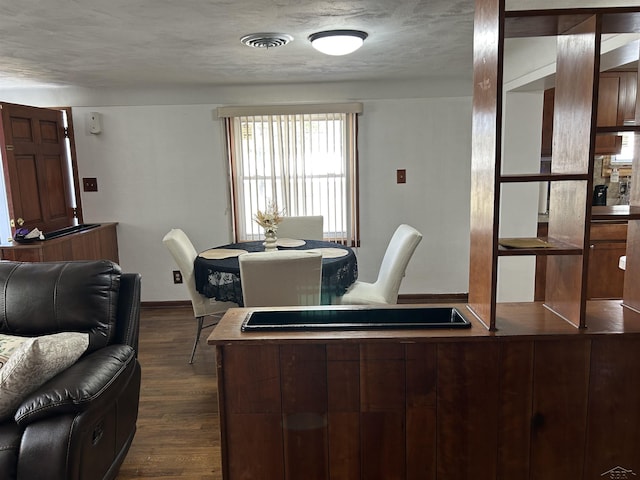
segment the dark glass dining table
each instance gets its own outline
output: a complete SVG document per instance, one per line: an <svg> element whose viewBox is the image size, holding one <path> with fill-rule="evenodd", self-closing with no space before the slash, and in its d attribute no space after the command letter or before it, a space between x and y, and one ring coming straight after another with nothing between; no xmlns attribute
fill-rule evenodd
<svg viewBox="0 0 640 480"><path fill-rule="evenodd" d="M264 251L263 240L228 244L212 248L200 253L194 261L195 282L197 291L207 297L222 301L234 302L242 306L242 289L238 256L233 254L232 250L240 250L241 254ZM299 250L318 249L323 252L322 267L321 304L326 305L334 303L335 298L343 295L349 287L358 279L357 257L351 248L332 242L313 240L304 240L304 244L296 246L277 246L278 250ZM205 258L209 256L215 257L215 250L222 250L232 255L225 258ZM345 250L344 254L335 249ZM296 244L295 240L288 244ZM286 244L286 239L280 239Z"/></svg>

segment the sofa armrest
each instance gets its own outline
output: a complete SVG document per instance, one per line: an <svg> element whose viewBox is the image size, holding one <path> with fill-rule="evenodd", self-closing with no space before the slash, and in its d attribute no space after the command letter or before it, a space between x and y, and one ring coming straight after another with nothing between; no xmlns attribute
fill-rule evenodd
<svg viewBox="0 0 640 480"><path fill-rule="evenodd" d="M118 306L116 329L116 338L114 343L126 344L132 346L137 352L138 348L141 286L141 275L136 273L123 273L121 277Z"/></svg>
<svg viewBox="0 0 640 480"><path fill-rule="evenodd" d="M82 358L73 365L56 376L26 398L19 407L14 417L15 421L23 427L38 420L60 414L81 412L90 408L101 408L114 401L126 386L134 372L136 361L136 354L132 346L119 344L104 347Z"/></svg>

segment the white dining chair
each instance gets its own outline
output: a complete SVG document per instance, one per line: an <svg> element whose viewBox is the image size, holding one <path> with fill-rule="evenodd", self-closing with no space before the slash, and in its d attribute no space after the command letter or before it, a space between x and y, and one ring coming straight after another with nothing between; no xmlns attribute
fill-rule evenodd
<svg viewBox="0 0 640 480"><path fill-rule="evenodd" d="M229 308L239 306L235 303L231 302L220 302L200 294L196 289L194 267L194 261L197 256L197 252L188 236L180 229L172 229L163 237L163 243L167 248L173 257L181 273L184 283L187 288L191 301L196 322L196 334L189 363L192 364L200 338L202 330L215 325ZM214 317L212 323L204 324L204 318L208 316Z"/></svg>
<svg viewBox="0 0 640 480"><path fill-rule="evenodd" d="M278 226L277 233L278 238L302 239L311 240L323 240L323 216L319 215L320 216L284 216Z"/></svg>
<svg viewBox="0 0 640 480"><path fill-rule="evenodd" d="M416 248L422 239L422 234L414 228L403 223L397 228L388 245L379 269L377 280L373 283L357 281L351 285L344 295L336 298L336 303L346 305L381 304L396 304L399 290L407 266Z"/></svg>
<svg viewBox="0 0 640 480"><path fill-rule="evenodd" d="M243 302L245 307L304 306L320 305L320 299L322 268L322 255L319 251L287 250L272 252L258 252L239 255L240 278L242 286Z"/></svg>

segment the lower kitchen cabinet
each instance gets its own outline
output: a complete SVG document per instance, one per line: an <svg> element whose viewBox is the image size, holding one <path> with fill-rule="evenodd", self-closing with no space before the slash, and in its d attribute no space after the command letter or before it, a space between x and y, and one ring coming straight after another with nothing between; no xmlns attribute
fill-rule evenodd
<svg viewBox="0 0 640 480"><path fill-rule="evenodd" d="M626 254L627 222L592 222L590 228L589 265L587 280L587 299L621 299L623 295L624 279L624 272L618 266L620 257ZM536 268L535 301L545 301L546 256L538 256L536 260ZM538 237L547 237L547 231L546 223L539 223L538 228Z"/></svg>
<svg viewBox="0 0 640 480"><path fill-rule="evenodd" d="M619 268L619 257L626 254L627 222L619 223L593 222L591 225L588 279L587 294L589 299L611 299L622 298L624 283L624 271Z"/></svg>

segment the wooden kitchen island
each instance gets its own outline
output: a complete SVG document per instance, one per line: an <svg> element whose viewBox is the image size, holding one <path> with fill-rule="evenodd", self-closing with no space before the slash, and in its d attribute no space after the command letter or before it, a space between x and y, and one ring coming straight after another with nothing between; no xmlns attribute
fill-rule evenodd
<svg viewBox="0 0 640 480"><path fill-rule="evenodd" d="M287 331L241 332L241 325L250 312L263 309L230 309L207 340L216 347L224 480L334 479L391 480L521 479L560 480L632 478L615 476L624 470L640 476L640 314L621 306L619 301L588 301L586 329L579 329L558 317L539 303L499 304L497 313L499 329L490 331L472 316L466 305L453 305L472 323L471 329L441 330Z"/></svg>

